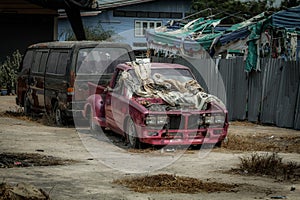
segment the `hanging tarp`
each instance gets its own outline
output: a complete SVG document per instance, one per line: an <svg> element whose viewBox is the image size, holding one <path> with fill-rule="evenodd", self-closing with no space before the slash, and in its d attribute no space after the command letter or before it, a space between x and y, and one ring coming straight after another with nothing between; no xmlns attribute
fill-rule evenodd
<svg viewBox="0 0 300 200"><path fill-rule="evenodd" d="M238 29L232 32L228 33L224 33L220 39L219 40L220 44L223 45L224 45L237 40L242 40L246 38L247 38L250 33L250 32L247 27L243 27L245 28Z"/></svg>
<svg viewBox="0 0 300 200"><path fill-rule="evenodd" d="M181 28L175 30L164 27L153 30L148 30L146 36L148 44L148 47L160 51L165 51L171 54L188 56L200 58L207 58L226 53L230 50L234 50L245 53L246 58L245 71L249 72L253 70L258 71L260 68L259 58L270 54L273 49L271 47L272 36L268 37L266 42L264 35L269 35L268 29L282 29L286 30L286 35L289 40L291 52L289 52L289 60L297 60L297 38L300 32L300 6L289 8L289 9L278 12L272 15L266 12L262 13L240 23L232 25L231 27L222 30L215 28L223 19L209 20L205 20L204 18L200 18L187 23ZM277 54L281 55L281 51L279 47L277 49Z"/></svg>
<svg viewBox="0 0 300 200"><path fill-rule="evenodd" d="M207 50L210 48L211 44L215 37L219 36L219 31L217 31L213 28L220 23L221 19L213 20L206 20L203 18L199 18L188 23L183 27L179 29L175 30L171 30L166 27L163 27L155 29L151 29L147 30L146 35L147 40L149 48L157 50L161 50L175 54L187 55L191 56L195 56L203 58L208 58Z"/></svg>
<svg viewBox="0 0 300 200"><path fill-rule="evenodd" d="M265 31L266 24L268 23L268 16L265 12L258 15L243 22L236 24L232 26L227 30L222 35L216 42L214 47L215 53L221 53L228 49L240 50L248 52L247 58L245 66L245 71L249 72L252 70L259 70L259 64L256 59L259 57L258 46L258 42L257 42L260 38L261 34Z"/></svg>
<svg viewBox="0 0 300 200"><path fill-rule="evenodd" d="M200 58L208 58L216 53L221 53L228 50L227 46L233 45L235 49L229 48L235 50L245 50L245 39L250 35L251 31L249 27L253 26L259 21L266 19L265 13L261 13L261 14L237 24L235 24L227 29L220 30L216 28L218 24L223 20L221 19L211 20L206 20L203 18L199 18L192 21L186 24L182 28L175 30L167 27L163 27L156 29L151 29L147 31L146 36L149 48L157 50L161 50L169 52L175 54L187 55ZM238 42L239 40L243 40L242 43ZM226 49L221 47L226 45ZM209 52L210 54L206 53Z"/></svg>
<svg viewBox="0 0 300 200"><path fill-rule="evenodd" d="M300 31L300 6L295 6L297 7L288 8L287 10L283 10L276 13L272 15L272 25L277 28L285 28L285 29L293 31L296 30Z"/></svg>
<svg viewBox="0 0 300 200"><path fill-rule="evenodd" d="M206 50L197 42L193 40L188 37L179 38L173 35L159 34L155 33L154 30L151 30L147 32L147 38L148 46L150 49L154 49L158 51L164 50L165 54L184 55L193 55L198 54L201 58L205 58L209 57Z"/></svg>

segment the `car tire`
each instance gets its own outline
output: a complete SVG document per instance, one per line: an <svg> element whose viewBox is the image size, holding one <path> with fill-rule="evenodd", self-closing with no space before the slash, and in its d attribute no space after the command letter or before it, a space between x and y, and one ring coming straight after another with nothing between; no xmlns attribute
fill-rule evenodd
<svg viewBox="0 0 300 200"><path fill-rule="evenodd" d="M222 142L224 141L220 141L216 143L215 146L217 148L221 148L222 146Z"/></svg>
<svg viewBox="0 0 300 200"><path fill-rule="evenodd" d="M59 107L57 101L54 105L54 107L53 111L55 123L57 126L61 126L65 125L65 123L63 117L62 111Z"/></svg>
<svg viewBox="0 0 300 200"><path fill-rule="evenodd" d="M89 125L90 131L95 131L99 130L99 128L95 122L93 120L94 116L91 108L88 108L87 116Z"/></svg>
<svg viewBox="0 0 300 200"><path fill-rule="evenodd" d="M131 118L127 120L126 133L126 139L129 145L129 147L133 148L137 148L137 149L141 148L141 144L137 135L137 134L136 130L135 125L132 119Z"/></svg>
<svg viewBox="0 0 300 200"><path fill-rule="evenodd" d="M30 116L31 114L32 107L30 102L26 94L24 96L24 112L25 116Z"/></svg>

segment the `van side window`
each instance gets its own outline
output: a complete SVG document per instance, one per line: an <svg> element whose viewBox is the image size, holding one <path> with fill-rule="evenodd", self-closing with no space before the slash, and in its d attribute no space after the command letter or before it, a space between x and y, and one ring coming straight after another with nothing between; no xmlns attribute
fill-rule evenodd
<svg viewBox="0 0 300 200"><path fill-rule="evenodd" d="M30 69L32 62L33 58L32 54L33 56L33 52L32 50L28 50L25 55L23 60L22 67L21 71L24 72L29 70L27 69Z"/></svg>
<svg viewBox="0 0 300 200"><path fill-rule="evenodd" d="M58 51L52 51L49 56L48 62L47 64L47 68L46 72L49 74L52 74L65 75L68 59L69 52L67 51L62 51L64 52Z"/></svg>
<svg viewBox="0 0 300 200"><path fill-rule="evenodd" d="M39 67L38 72L40 73L44 73L45 71L46 64L48 55L48 52L42 52L42 54Z"/></svg>
<svg viewBox="0 0 300 200"><path fill-rule="evenodd" d="M38 71L41 58L42 53L40 52L36 52L36 54L34 56L34 61L32 67L32 71L33 73L37 73Z"/></svg>
<svg viewBox="0 0 300 200"><path fill-rule="evenodd" d="M61 52L60 55L58 63L56 70L56 73L61 75L65 75L67 65L68 59L68 54L70 53L66 52Z"/></svg>
<svg viewBox="0 0 300 200"><path fill-rule="evenodd" d="M51 74L55 74L56 70L56 68L59 56L59 52L51 52L49 56L49 58L47 64L47 68L46 72Z"/></svg>

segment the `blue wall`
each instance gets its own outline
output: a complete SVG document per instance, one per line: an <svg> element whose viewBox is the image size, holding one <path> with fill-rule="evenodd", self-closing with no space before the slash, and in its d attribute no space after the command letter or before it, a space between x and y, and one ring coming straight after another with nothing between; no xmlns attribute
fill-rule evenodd
<svg viewBox="0 0 300 200"><path fill-rule="evenodd" d="M104 10L96 16L82 17L83 19L84 26L89 26L87 27L95 26L100 23L104 30L112 30L115 34L112 39L115 41L127 43L131 45L135 49L146 49L146 47L136 47L132 44L137 43L142 43L146 44L146 37L135 37L134 32L134 28L135 20L148 21L160 21L165 25L171 18L150 18L128 17L113 17L113 10ZM190 8L191 0L159 0L157 1L144 3L116 8L116 10L128 11L161 12L173 12L182 13L183 18L187 13L191 13ZM63 33L71 29L70 25L67 18L62 18L58 20L58 32L59 40L64 40L64 36Z"/></svg>

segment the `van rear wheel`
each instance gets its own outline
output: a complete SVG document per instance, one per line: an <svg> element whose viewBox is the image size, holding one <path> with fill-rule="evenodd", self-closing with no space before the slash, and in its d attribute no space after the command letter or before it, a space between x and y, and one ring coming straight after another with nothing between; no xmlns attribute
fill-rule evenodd
<svg viewBox="0 0 300 200"><path fill-rule="evenodd" d="M31 104L26 94L24 96L24 113L27 117L28 116L31 114Z"/></svg>
<svg viewBox="0 0 300 200"><path fill-rule="evenodd" d="M63 118L61 109L59 107L57 101L54 106L54 108L53 112L55 120L55 124L58 126L63 126L64 124L64 120Z"/></svg>

